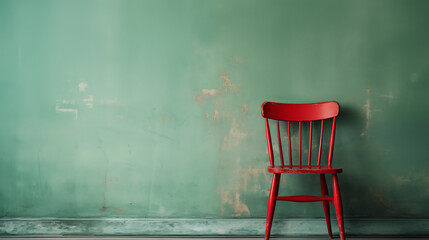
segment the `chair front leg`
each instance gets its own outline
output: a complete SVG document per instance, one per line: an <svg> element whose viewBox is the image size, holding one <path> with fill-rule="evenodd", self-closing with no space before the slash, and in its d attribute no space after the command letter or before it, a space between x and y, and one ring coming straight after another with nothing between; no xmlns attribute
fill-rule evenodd
<svg viewBox="0 0 429 240"><path fill-rule="evenodd" d="M332 239L332 232L330 220L330 214L329 201L322 201L323 205L325 216L328 232L329 238ZM328 196L328 190L326 182L325 174L320 174L321 195L323 197Z"/></svg>
<svg viewBox="0 0 429 240"><path fill-rule="evenodd" d="M341 196L339 187L337 174L333 174L333 201L335 208L337 218L338 222L340 236L341 240L345 240L344 223L343 218L342 207Z"/></svg>
<svg viewBox="0 0 429 240"><path fill-rule="evenodd" d="M269 240L272 223L275 208L276 202L276 198L278 194L279 183L280 179L280 174L273 174L273 177L269 196L268 201L267 214L266 227L265 236L265 240Z"/></svg>

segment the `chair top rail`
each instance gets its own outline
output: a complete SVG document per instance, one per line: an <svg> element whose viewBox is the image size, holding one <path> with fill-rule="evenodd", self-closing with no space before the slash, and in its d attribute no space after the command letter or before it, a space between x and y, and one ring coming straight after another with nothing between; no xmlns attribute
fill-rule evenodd
<svg viewBox="0 0 429 240"><path fill-rule="evenodd" d="M339 113L339 104L335 101L330 101L328 102L313 103L297 104L281 103L271 102L264 102L261 107L261 112L263 117L266 118L284 121L310 121L326 119L336 117Z"/></svg>

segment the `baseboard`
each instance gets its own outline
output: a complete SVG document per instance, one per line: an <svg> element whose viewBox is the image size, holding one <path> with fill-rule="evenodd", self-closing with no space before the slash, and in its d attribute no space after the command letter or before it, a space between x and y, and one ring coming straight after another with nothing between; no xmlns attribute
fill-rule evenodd
<svg viewBox="0 0 429 240"><path fill-rule="evenodd" d="M265 219L134 219L123 219L119 218L105 219L89 219L85 218L81 219L71 218L4 218L0 220L0 235L116 235L177 236L218 236L222 235L237 236L260 236L264 234L265 226ZM363 235L387 235L391 236L412 235L429 235L429 219L345 219L346 234L350 236L354 235L358 236ZM327 235L326 224L324 219L278 219L273 222L272 235L281 236L322 236ZM334 236L338 231L336 222L333 218L332 225Z"/></svg>

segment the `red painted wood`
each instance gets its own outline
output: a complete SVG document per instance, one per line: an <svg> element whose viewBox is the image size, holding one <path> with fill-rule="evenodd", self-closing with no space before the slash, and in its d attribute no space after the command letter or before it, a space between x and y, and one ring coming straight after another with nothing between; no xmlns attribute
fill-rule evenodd
<svg viewBox="0 0 429 240"><path fill-rule="evenodd" d="M338 178L336 174L333 174L333 201L335 208L337 218L339 229L340 236L341 240L345 240L344 223L342 209L342 207L341 196L338 182Z"/></svg>
<svg viewBox="0 0 429 240"><path fill-rule="evenodd" d="M330 144L329 148L328 161L328 166L331 166L333 151L334 143L335 133L336 121L336 117L333 118L333 119L331 131Z"/></svg>
<svg viewBox="0 0 429 240"><path fill-rule="evenodd" d="M301 120L299 123L299 166L301 169L301 155L302 149L301 144L302 146L301 135Z"/></svg>
<svg viewBox="0 0 429 240"><path fill-rule="evenodd" d="M281 138L280 131L279 120L277 120L277 132L278 138L279 148L281 163L282 168L284 165L284 161L282 149Z"/></svg>
<svg viewBox="0 0 429 240"><path fill-rule="evenodd" d="M265 122L266 134L268 149L269 158L271 166L274 166L274 157L272 149L271 135L270 132L268 119L266 117Z"/></svg>
<svg viewBox="0 0 429 240"><path fill-rule="evenodd" d="M280 166L268 167L268 172L275 173L285 173L306 174L325 174L340 173L342 172L342 168L338 167L320 166L314 165L310 165L310 167L309 167L305 165L300 167L299 165L293 165L292 168L290 166L286 166L282 167Z"/></svg>
<svg viewBox="0 0 429 240"><path fill-rule="evenodd" d="M324 197L312 196L301 195L299 196L281 196L277 197L277 200L285 201L304 202L325 201L333 201L333 197L329 197L325 196Z"/></svg>
<svg viewBox="0 0 429 240"><path fill-rule="evenodd" d="M261 109L263 117L273 119L287 121L303 121L318 120L330 118L337 116L339 112L339 104L333 100L329 102L316 103L302 104L290 104L286 103L266 102L263 103Z"/></svg>
<svg viewBox="0 0 429 240"><path fill-rule="evenodd" d="M265 240L269 240L270 234L272 223L275 208L278 191L280 176L280 174L273 174L273 177L270 191L269 195L267 211L266 227L265 236Z"/></svg>
<svg viewBox="0 0 429 240"><path fill-rule="evenodd" d="M323 205L327 227L329 238L332 239L332 232L330 220L330 213L329 202L325 201L322 201ZM328 196L328 190L326 182L325 175L324 174L320 174L320 178L321 192L322 197L327 196Z"/></svg>
<svg viewBox="0 0 429 240"><path fill-rule="evenodd" d="M332 231L330 222L329 203L334 204L338 221L340 236L342 240L345 240L344 224L341 201L340 191L338 181L337 174L342 172L342 168L331 166L333 154L335 136L336 118L339 112L339 106L337 102L332 101L328 102L309 104L290 104L267 102L263 103L261 107L262 115L265 119L268 151L271 166L267 168L268 172L273 173L273 180L271 186L267 210L267 222L266 226L265 239L269 240L276 201L286 201L305 202L322 201L328 230L329 237L332 238ZM320 174L320 178L321 196L278 196L279 182L281 174ZM272 119L277 120L277 131L280 151L281 165L279 166L274 165L274 158L271 139L269 130L268 119ZM332 124L329 144L328 165L321 165L323 136L324 120L332 118ZM321 120L321 124L317 165L311 165L312 136L313 122ZM288 121L289 165L285 167L282 150L279 121ZM299 121L299 139L298 152L298 165L293 165L292 157L291 130L290 121ZM308 165L302 165L302 122L310 121L308 160ZM333 197L329 196L325 176L325 174L332 174L333 178Z"/></svg>
<svg viewBox="0 0 429 240"><path fill-rule="evenodd" d="M319 145L318 160L317 165L320 166L321 155L322 149L323 132L323 125L324 121L322 119L321 122L321 129L320 138Z"/></svg>
<svg viewBox="0 0 429 240"><path fill-rule="evenodd" d="M308 165L310 168L311 164L311 153L312 145L311 147L312 143L312 123L314 122L310 121L309 139L308 157Z"/></svg>
<svg viewBox="0 0 429 240"><path fill-rule="evenodd" d="M288 141L289 147L288 145L289 149L289 164L291 168L292 166L292 157L291 142L290 126L290 121L288 121Z"/></svg>

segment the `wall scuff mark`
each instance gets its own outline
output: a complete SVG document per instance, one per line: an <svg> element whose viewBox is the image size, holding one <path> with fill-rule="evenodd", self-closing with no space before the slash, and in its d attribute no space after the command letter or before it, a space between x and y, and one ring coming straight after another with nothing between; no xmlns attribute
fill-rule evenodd
<svg viewBox="0 0 429 240"><path fill-rule="evenodd" d="M370 89L368 88L366 91L367 99L366 97L366 102L364 106L366 118L366 123L364 131L359 135L361 136L365 136L367 133L370 125L371 111L370 93Z"/></svg>

